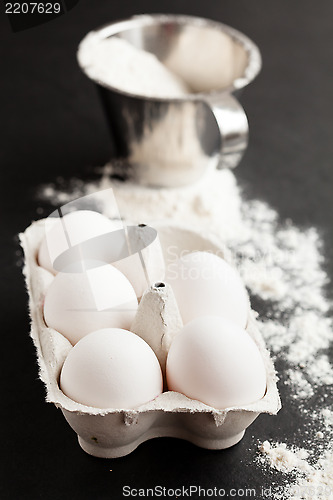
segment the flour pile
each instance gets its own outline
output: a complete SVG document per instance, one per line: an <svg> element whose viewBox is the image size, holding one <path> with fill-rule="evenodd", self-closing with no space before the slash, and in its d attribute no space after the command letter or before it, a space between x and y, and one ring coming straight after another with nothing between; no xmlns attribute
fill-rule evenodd
<svg viewBox="0 0 333 500"><path fill-rule="evenodd" d="M78 197L112 187L122 216L134 223L151 223L164 220L189 226L199 231L210 231L229 247L234 256L235 262L253 298L253 304L258 303L260 310L261 332L274 357L279 374L284 411L301 416L304 423L302 428L291 433L289 428L285 429L286 443L264 441L258 446L257 462L260 466L275 471L283 485L283 490L272 491L272 498L333 498L333 414L331 410L333 398L333 369L329 359L329 348L333 338L332 321L328 316L330 304L324 293L328 278L323 269L322 242L316 228L301 230L290 221L281 223L277 213L265 203L257 200L244 200L233 173L228 170L210 172L204 179L195 184L179 189L153 189L110 180L112 165L103 168L100 180L86 184L78 180L73 180L65 191L60 178L59 186L51 185L42 187L39 198L46 199L55 205L63 204ZM108 200L105 199L105 213L108 214Z"/></svg>
<svg viewBox="0 0 333 500"><path fill-rule="evenodd" d="M156 56L146 51L138 49L133 45L125 40L117 37L113 37L101 39L93 32L86 36L79 46L78 57L80 64L91 78L127 92L139 95L154 97L166 97L170 98L183 96L191 92L186 84L158 60Z"/></svg>

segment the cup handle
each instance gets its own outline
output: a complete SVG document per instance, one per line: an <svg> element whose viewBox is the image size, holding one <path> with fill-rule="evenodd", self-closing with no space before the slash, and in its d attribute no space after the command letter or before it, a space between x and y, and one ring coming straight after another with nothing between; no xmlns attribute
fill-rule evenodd
<svg viewBox="0 0 333 500"><path fill-rule="evenodd" d="M220 158L218 166L219 169L226 168L233 168L237 166L241 159L248 145L248 132L249 130L247 117L243 108L234 96L227 94L209 98L207 102L215 118L221 137L220 154Z"/></svg>

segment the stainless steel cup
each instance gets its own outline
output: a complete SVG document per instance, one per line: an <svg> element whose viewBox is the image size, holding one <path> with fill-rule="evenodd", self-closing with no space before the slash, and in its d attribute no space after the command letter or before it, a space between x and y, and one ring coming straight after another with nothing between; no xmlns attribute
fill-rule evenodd
<svg viewBox="0 0 333 500"><path fill-rule="evenodd" d="M84 73L95 81L105 109L110 129L116 148L116 157L123 159L122 167L133 175L136 182L156 186L180 186L196 181L210 168L234 167L240 162L248 142L248 123L244 110L236 98L242 89L255 78L261 68L261 57L257 46L246 36L234 29L220 23L201 18L179 15L157 15L139 15L123 21L112 23L90 33L82 40L78 52L79 64ZM136 47L155 54L164 65L188 84L192 89L190 93L179 97L167 98L136 94L115 87L89 75L81 56L88 38L95 37L97 41L115 36L129 42Z"/></svg>

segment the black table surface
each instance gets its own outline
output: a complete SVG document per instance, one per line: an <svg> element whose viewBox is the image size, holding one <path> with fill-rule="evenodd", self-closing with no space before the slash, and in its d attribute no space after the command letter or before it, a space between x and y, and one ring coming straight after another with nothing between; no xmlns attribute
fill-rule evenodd
<svg viewBox="0 0 333 500"><path fill-rule="evenodd" d="M290 218L300 227L316 226L324 238L327 271L333 277L332 223L333 153L333 3L329 0L268 1L264 0L169 0L132 2L128 0L81 0L71 11L50 22L24 31L12 32L2 4L0 8L0 129L1 201L3 205L1 217L1 299L2 371L1 412L2 424L1 447L4 457L1 468L0 495L1 499L97 499L122 498L122 487L144 488L159 485L172 488L194 484L206 488L256 488L257 498L261 498L261 486L270 486L276 477L254 465L249 451L255 439L284 438L289 421L299 418L286 406L277 417L260 416L237 446L218 452L204 450L184 441L168 438L152 440L143 444L129 456L115 460L97 459L86 454L80 449L75 436L58 409L44 401L44 388L39 379L34 347L30 338L26 293L20 267L20 253L16 235L39 216L36 209L42 205L35 195L38 185L54 181L59 175L68 180L75 175L87 180L92 174L94 166L102 165L109 159L111 145L105 120L93 86L78 69L75 56L77 44L87 31L104 23L138 13L163 12L197 15L226 23L244 32L257 43L262 53L263 67L261 74L245 91L242 100L250 121L250 145L241 164L235 172L248 197L265 200L278 211L282 220ZM296 432L297 420L290 423L291 432ZM52 211L45 201L45 211Z"/></svg>

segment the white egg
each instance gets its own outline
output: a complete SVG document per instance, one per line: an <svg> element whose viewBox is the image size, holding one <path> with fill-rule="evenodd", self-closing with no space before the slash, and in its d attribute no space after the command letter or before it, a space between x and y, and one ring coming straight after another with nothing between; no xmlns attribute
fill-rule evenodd
<svg viewBox="0 0 333 500"><path fill-rule="evenodd" d="M119 223L112 221L100 213L88 210L79 210L65 215L63 217L56 220L49 230L46 224L47 233L41 243L38 253L37 261L40 266L55 274L57 273L52 264L57 257L68 249L68 238L71 245L74 246L87 240L113 231L119 227ZM64 228L65 226L67 235L65 233Z"/></svg>
<svg viewBox="0 0 333 500"><path fill-rule="evenodd" d="M89 241L89 245L85 247L84 252L89 254L90 264L93 259L100 260L113 265L123 273L130 281L139 299L152 283L163 280L165 276L165 266L162 252L158 238L153 239L151 235L157 233L154 229L144 225L135 227L129 227L133 254L128 256L128 245L125 231L120 221L112 221L99 213L87 210L81 210L67 214L61 219L53 219L49 221L50 226L40 246L38 253L38 264L56 275L59 270L52 265L58 257L63 254L61 271L65 265L68 271L70 264L74 269L77 262L87 259L86 255L82 257L82 249L74 248L72 254L64 254L69 248L68 240L72 247ZM146 272L143 267L142 261L144 261ZM136 248L140 247L140 255ZM93 243L92 238L96 238Z"/></svg>
<svg viewBox="0 0 333 500"><path fill-rule="evenodd" d="M85 273L69 273L61 272L56 275L45 296L44 305L44 318L47 325L61 333L73 344L89 333L102 328L115 327L129 329L137 310L138 304L135 292L129 280L118 270L109 264L92 269Z"/></svg>
<svg viewBox="0 0 333 500"><path fill-rule="evenodd" d="M173 289L184 324L199 316L208 315L214 315L228 318L234 321L240 326L245 328L249 310L249 299L246 290L240 277L236 270L223 259L211 253L205 252L194 252L183 256L174 263L169 265L167 279Z"/></svg>
<svg viewBox="0 0 333 500"><path fill-rule="evenodd" d="M151 401L161 394L163 389L161 369L155 354L145 341L131 332L116 328L109 328L93 332L81 340L73 347L65 361L61 372L60 381L61 390L71 399L85 405L99 408L130 409Z"/></svg>
<svg viewBox="0 0 333 500"><path fill-rule="evenodd" d="M198 400L217 409L223 409L235 406L242 406L259 400L264 396L266 389L266 372L262 357L257 346L247 332L231 321L221 317L203 316L188 323L174 340L168 354L166 369L168 386L169 390L182 393L192 399Z"/></svg>

